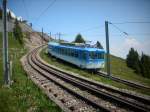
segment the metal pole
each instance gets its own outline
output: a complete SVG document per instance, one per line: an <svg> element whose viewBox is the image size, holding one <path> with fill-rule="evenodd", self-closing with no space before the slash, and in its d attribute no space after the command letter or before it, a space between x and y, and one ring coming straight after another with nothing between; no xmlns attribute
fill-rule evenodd
<svg viewBox="0 0 150 112"><path fill-rule="evenodd" d="M107 69L107 75L110 76L111 75L110 66L110 59L109 46L109 34L108 25L108 21L105 21L105 25L106 39L106 48L107 52L106 50L106 55Z"/></svg>
<svg viewBox="0 0 150 112"><path fill-rule="evenodd" d="M43 36L43 27L42 30L42 45L44 43Z"/></svg>
<svg viewBox="0 0 150 112"><path fill-rule="evenodd" d="M60 42L60 37L61 33L60 32L58 33L59 39L59 44Z"/></svg>
<svg viewBox="0 0 150 112"><path fill-rule="evenodd" d="M10 80L9 76L10 78L9 73L9 69L8 54L8 40L7 36L8 38L7 31L7 9L6 4L7 6L7 0L3 0L3 66L4 80L4 84L9 85Z"/></svg>
<svg viewBox="0 0 150 112"><path fill-rule="evenodd" d="M54 34L55 36L55 42L56 40L56 34Z"/></svg>
<svg viewBox="0 0 150 112"><path fill-rule="evenodd" d="M51 31L50 33L49 42L51 38Z"/></svg>
<svg viewBox="0 0 150 112"><path fill-rule="evenodd" d="M12 61L10 61L9 66L9 71L10 79L12 79ZM13 84L11 82L13 81L10 81L10 84Z"/></svg>

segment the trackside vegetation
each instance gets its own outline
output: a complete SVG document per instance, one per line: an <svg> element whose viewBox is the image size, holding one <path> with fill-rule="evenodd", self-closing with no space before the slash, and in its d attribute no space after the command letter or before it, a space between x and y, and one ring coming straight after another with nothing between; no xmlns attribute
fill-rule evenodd
<svg viewBox="0 0 150 112"><path fill-rule="evenodd" d="M12 76L13 84L9 87L11 88L4 87L3 84L2 58L2 33L0 33L0 75L0 112L60 112L62 111L54 102L50 101L44 93L27 77L27 75L23 69L21 65L20 59L26 52L27 54L27 49L25 49L23 44L21 44L14 38L13 33L9 33L9 39L8 37L9 43L9 59L11 59L13 64L12 71Z"/></svg>

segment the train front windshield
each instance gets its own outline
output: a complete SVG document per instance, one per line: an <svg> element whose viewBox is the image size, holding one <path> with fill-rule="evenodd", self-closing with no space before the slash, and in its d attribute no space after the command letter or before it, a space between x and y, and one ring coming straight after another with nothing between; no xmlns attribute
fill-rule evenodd
<svg viewBox="0 0 150 112"><path fill-rule="evenodd" d="M89 58L92 59L104 59L104 52L97 52L91 51L93 52L89 52Z"/></svg>

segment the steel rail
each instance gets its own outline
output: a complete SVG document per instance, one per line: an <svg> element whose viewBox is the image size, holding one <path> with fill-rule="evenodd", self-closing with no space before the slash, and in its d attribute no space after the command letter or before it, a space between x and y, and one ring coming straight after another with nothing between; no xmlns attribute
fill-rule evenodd
<svg viewBox="0 0 150 112"><path fill-rule="evenodd" d="M120 82L126 85L140 89L145 89L150 90L150 87L146 86L136 83L134 83L134 82L123 79L122 79L118 77L112 76L113 75L109 76L106 74L108 73L98 71L97 74L101 76L109 78L115 81Z"/></svg>
<svg viewBox="0 0 150 112"><path fill-rule="evenodd" d="M38 48L29 53L27 57L28 61L28 62L32 68L38 72L40 74L46 78L52 81L57 85L58 85L69 92L70 93L78 98L82 99L83 101L87 101L86 102L94 107L99 109L105 112L109 112L109 110L107 108L103 107L100 105L99 105L96 103L90 100L85 97L82 96L76 92L75 92L72 90L62 85L56 81L52 79L47 75L40 71L42 70L40 70L41 68L36 65L32 58L33 54L39 47Z"/></svg>

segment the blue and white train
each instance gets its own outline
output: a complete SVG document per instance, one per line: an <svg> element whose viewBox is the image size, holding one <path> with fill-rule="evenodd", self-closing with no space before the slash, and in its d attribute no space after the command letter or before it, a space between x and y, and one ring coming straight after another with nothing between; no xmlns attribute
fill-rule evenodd
<svg viewBox="0 0 150 112"><path fill-rule="evenodd" d="M98 69L104 68L105 62L104 56L105 52L103 49L94 48L82 46L75 46L65 45L53 42L49 42L48 45L48 54L49 52L52 56L56 56L55 57L63 60L73 64L83 69L97 70Z"/></svg>

